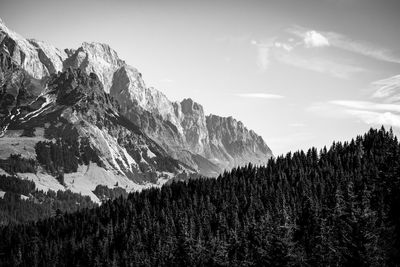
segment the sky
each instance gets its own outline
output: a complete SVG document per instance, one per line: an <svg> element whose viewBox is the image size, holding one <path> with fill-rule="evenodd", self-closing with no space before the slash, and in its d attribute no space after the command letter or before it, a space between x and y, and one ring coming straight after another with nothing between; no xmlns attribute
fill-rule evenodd
<svg viewBox="0 0 400 267"><path fill-rule="evenodd" d="M48 42L59 48L77 48L83 42L99 42L109 44L126 62L139 70L148 86L153 86L164 93L172 100L181 100L189 97L202 104L206 114L212 113L223 116L232 116L263 137L275 155L312 147L330 146L333 141L345 141L364 133L371 127L391 126L397 135L400 130L400 0L283 0L277 1L237 0L187 1L169 0L113 0L64 1L54 0L0 0L0 16L9 28L27 38L34 38Z"/></svg>

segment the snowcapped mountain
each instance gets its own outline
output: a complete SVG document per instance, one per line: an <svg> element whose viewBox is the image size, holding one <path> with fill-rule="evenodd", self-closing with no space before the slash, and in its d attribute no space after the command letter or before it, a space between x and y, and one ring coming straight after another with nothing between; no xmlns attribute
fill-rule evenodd
<svg viewBox="0 0 400 267"><path fill-rule="evenodd" d="M77 162L71 170L65 171L65 166L48 167L51 162L42 163L43 172L53 177L58 173L65 173L66 188L80 187L74 191L85 192L84 186L78 186L81 177L90 176L93 182L89 187L99 184L114 186L110 183L123 185L127 188L161 184L174 175L193 172L208 176L216 176L224 170L250 162L263 165L273 154L262 138L231 117L225 118L214 115L205 116L202 106L189 98L179 102L172 102L161 92L154 88L146 86L140 72L120 59L115 51L106 44L92 43L84 43L76 49L61 50L41 41L26 39L10 30L0 21L0 84L2 89L0 97L0 142L2 146L0 157L5 158L14 153L18 153L25 157L38 158L40 151L37 147L38 141L43 147L50 146L48 142L72 149ZM41 178L34 178L39 185Z"/></svg>

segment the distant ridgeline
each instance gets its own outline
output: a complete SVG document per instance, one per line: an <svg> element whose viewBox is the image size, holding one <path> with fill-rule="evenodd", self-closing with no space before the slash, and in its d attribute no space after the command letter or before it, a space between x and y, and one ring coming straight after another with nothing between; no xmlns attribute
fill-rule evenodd
<svg viewBox="0 0 400 267"><path fill-rule="evenodd" d="M372 130L350 142L335 143L328 149L324 148L319 153L313 148L306 153L298 152L270 160L266 167L255 167L251 165L226 172L217 179L201 179L175 183L156 189L155 188L129 194L128 198L120 198L93 209L84 209L72 214L62 215L34 223L4 226L0 232L0 263L5 266L131 266L156 266L160 265L177 266L287 266L400 266L400 148L397 138L383 129Z"/></svg>

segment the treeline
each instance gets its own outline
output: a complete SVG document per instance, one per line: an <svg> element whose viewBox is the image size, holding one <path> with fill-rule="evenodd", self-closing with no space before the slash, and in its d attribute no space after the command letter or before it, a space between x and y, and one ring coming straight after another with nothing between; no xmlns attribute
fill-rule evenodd
<svg viewBox="0 0 400 267"><path fill-rule="evenodd" d="M75 213L33 223L3 227L0 232L0 262L6 266L233 266L400 266L400 145L390 130L372 130L350 142L334 143L330 149L302 151L271 159L265 167L245 166L225 173L217 179L200 179L174 183L158 189L150 189L108 202L98 208L81 210Z"/></svg>
<svg viewBox="0 0 400 267"><path fill-rule="evenodd" d="M24 158L19 154L12 154L6 159L0 159L0 169L2 169L8 173L12 174L29 172L32 173L36 173L37 167L37 162L33 159L28 159Z"/></svg>
<svg viewBox="0 0 400 267"><path fill-rule="evenodd" d="M38 220L56 216L66 212L72 212L86 208L93 208L97 206L88 196L84 196L70 191L59 191L55 192L50 190L47 192L36 190L34 182L27 180L22 180L18 178L4 175L0 175L0 191L1 191L6 193L0 198L0 225L3 225L33 221L38 221Z"/></svg>
<svg viewBox="0 0 400 267"><path fill-rule="evenodd" d="M55 138L56 142L48 141L39 141L35 146L35 150L37 157L37 161L49 172L54 175L61 175L65 173L71 173L77 171L79 164L87 165L91 162L93 162L100 166L104 166L97 154L91 146L88 138L86 137L79 138L75 129L71 129L71 125L67 124L61 129L54 129L53 125L50 129L46 129L46 136L50 138Z"/></svg>
<svg viewBox="0 0 400 267"><path fill-rule="evenodd" d="M59 138L56 142L46 141L40 141L35 145L35 149L37 157L38 162L44 166L46 170L53 174L66 173L76 172L78 168L79 162L79 142L73 142L70 144Z"/></svg>

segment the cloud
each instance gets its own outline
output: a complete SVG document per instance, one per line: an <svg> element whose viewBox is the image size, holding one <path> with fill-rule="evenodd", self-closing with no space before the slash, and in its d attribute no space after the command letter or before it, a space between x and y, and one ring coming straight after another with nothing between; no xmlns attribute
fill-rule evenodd
<svg viewBox="0 0 400 267"><path fill-rule="evenodd" d="M251 44L256 46L257 48L258 53L257 54L257 64L262 72L267 70L269 65L270 65L270 51L273 44L272 40L265 42L261 43L254 40L251 40Z"/></svg>
<svg viewBox="0 0 400 267"><path fill-rule="evenodd" d="M340 100L336 100L334 101L330 101L330 103L352 109L364 110L375 111L384 111L399 112L400 114L400 105L394 104L386 104L364 101L360 101Z"/></svg>
<svg viewBox="0 0 400 267"><path fill-rule="evenodd" d="M354 63L349 63L349 59L341 57L332 58L328 58L329 54L315 53L308 53L303 49L313 49L327 47L332 47L377 60L393 63L400 63L400 56L395 55L392 51L367 42L354 40L340 33L325 31L319 31L299 26L292 26L285 31L290 33L291 37L284 39L278 37L274 37L262 42L251 40L251 44L257 47L257 65L262 72L266 72L273 62L277 62L312 71L328 74L334 77L344 79L349 79L355 74L368 71L365 68ZM376 92L375 97L396 90L400 83L400 75L390 80L382 80L380 83L387 82L381 85L382 89ZM400 100L400 94L393 97L392 101L396 101ZM374 86L379 86L379 83Z"/></svg>
<svg viewBox="0 0 400 267"><path fill-rule="evenodd" d="M277 38L272 38L265 42L259 42L255 40L251 40L251 44L257 47L257 64L261 71L265 72L273 61L275 61L296 67L308 70L331 75L338 78L347 79L351 77L351 75L366 71L363 68L342 63L338 63L328 59L313 57L305 57L294 51L299 45L306 45L301 42L294 43L294 40L290 43L286 43L274 40ZM310 34L309 38L308 45L316 47L326 45L325 40L315 32L315 33Z"/></svg>
<svg viewBox="0 0 400 267"><path fill-rule="evenodd" d="M279 42L275 42L274 45L274 46L278 48L282 48L288 52L292 51L294 48L295 47L291 45L286 43Z"/></svg>
<svg viewBox="0 0 400 267"><path fill-rule="evenodd" d="M332 32L327 32L326 35L331 42L332 46L354 53L358 54L378 60L388 62L400 64L400 57L396 56L390 50L371 44L367 42L353 40L344 35Z"/></svg>
<svg viewBox="0 0 400 267"><path fill-rule="evenodd" d="M239 93L234 95L244 98L252 98L269 99L280 99L284 98L284 96L276 94L262 93Z"/></svg>
<svg viewBox="0 0 400 267"><path fill-rule="evenodd" d="M400 100L400 75L396 75L391 77L379 80L372 83L372 85L375 91L372 97L377 98L383 99L387 102L394 103L392 102L397 102L397 104Z"/></svg>
<svg viewBox="0 0 400 267"><path fill-rule="evenodd" d="M319 115L342 119L351 116L369 125L373 125L378 126L383 125L387 125L400 128L400 104L398 104L399 96L398 89L400 89L399 84L400 75L396 75L388 78L373 82L372 84L375 88L376 91L372 94L372 98L379 98L382 102L361 101L355 100L336 100L325 102L315 103L310 106L307 110Z"/></svg>
<svg viewBox="0 0 400 267"><path fill-rule="evenodd" d="M317 31L312 30L310 31L305 32L304 36L304 40L305 46L309 48L314 47L320 47L329 46L330 44L327 38Z"/></svg>
<svg viewBox="0 0 400 267"><path fill-rule="evenodd" d="M335 77L343 79L347 79L351 77L351 75L366 71L363 68L351 65L336 62L321 58L304 58L300 56L293 53L282 53L278 55L277 54L277 58L280 62L296 67L321 73L328 74Z"/></svg>
<svg viewBox="0 0 400 267"><path fill-rule="evenodd" d="M301 38L302 38L305 47L311 48L312 47L331 46L354 53L382 61L394 63L400 63L400 56L394 55L392 51L364 41L358 41L339 33L333 32L316 31L314 30L299 26L293 26L286 31Z"/></svg>
<svg viewBox="0 0 400 267"><path fill-rule="evenodd" d="M355 101L330 101L325 103L315 103L310 106L307 110L321 116L332 118L341 119L347 119L351 117L355 118L360 121L368 125L372 125L376 126L387 125L400 128L400 114L395 110L398 110L398 106L397 108L386 107L378 106L381 104L369 102Z"/></svg>
<svg viewBox="0 0 400 267"><path fill-rule="evenodd" d="M365 110L355 110L349 109L345 111L345 112L360 119L365 123L369 125L375 125L379 126L384 125L389 125L395 127L400 128L400 115L392 113L393 112L377 112Z"/></svg>

